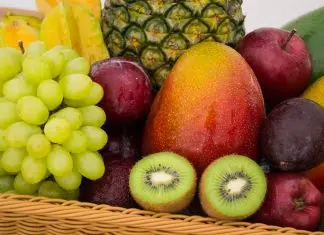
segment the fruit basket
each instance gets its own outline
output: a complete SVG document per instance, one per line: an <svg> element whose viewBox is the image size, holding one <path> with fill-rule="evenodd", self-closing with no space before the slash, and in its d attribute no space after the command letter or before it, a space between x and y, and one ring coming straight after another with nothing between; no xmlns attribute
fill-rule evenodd
<svg viewBox="0 0 324 235"><path fill-rule="evenodd" d="M198 216L189 216L159 213L159 214L136 209L127 209L102 205L98 205L73 201L56 200L37 197L21 196L6 194L0 195L0 233L8 235L11 234L29 234L33 235L50 234L55 234L59 235L68 234L135 234L192 234L203 235L211 234L220 235L224 234L231 235L251 234L264 235L286 234L293 235L320 235L324 233L320 232L311 232L265 225L242 222L218 221L210 218L206 218Z"/></svg>
<svg viewBox="0 0 324 235"><path fill-rule="evenodd" d="M323 232L311 232L307 231L268 225L257 223L217 220L212 218L199 216L188 216L180 214L157 213L133 208L129 209L97 204L87 203L71 200L51 199L43 197L27 196L6 193L0 195L0 234L8 235L13 234L25 234L36 235L49 234L62 235L66 234L70 235L75 234L142 234L157 234L161 235L166 234L177 234L204 235L212 234L219 235L223 234L230 235L241 235L245 234L258 235L284 234L295 235L317 235L324 234ZM38 15L38 13L16 9L0 8L0 17L5 13L9 11Z"/></svg>

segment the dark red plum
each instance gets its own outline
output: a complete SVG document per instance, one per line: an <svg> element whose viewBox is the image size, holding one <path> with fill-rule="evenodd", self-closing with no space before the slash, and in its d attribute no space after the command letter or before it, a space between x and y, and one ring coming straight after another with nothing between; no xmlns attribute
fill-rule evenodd
<svg viewBox="0 0 324 235"><path fill-rule="evenodd" d="M129 123L144 118L148 115L153 99L153 92L149 77L148 75L141 65L131 59L121 58L110 58L96 63L92 65L90 73L91 78L102 86L104 90L104 96L99 105L105 110L107 117L107 124L122 124Z"/></svg>
<svg viewBox="0 0 324 235"><path fill-rule="evenodd" d="M285 101L276 106L270 113L265 121L261 130L261 152L263 157L266 158L270 165L277 170L286 171L305 171L319 165L324 159L324 109L315 102L302 98L294 98Z"/></svg>
<svg viewBox="0 0 324 235"><path fill-rule="evenodd" d="M120 156L107 154L103 156L106 168L105 173L103 177L95 181L91 181L86 179L83 180L80 190L80 200L85 202L89 202L99 204L107 204L113 206L128 208L136 207L136 204L130 194L129 187L129 175L132 168L135 163L134 159L126 159Z"/></svg>

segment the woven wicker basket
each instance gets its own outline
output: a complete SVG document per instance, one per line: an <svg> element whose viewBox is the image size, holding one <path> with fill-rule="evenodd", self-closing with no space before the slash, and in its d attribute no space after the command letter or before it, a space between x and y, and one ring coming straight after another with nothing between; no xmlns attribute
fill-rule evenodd
<svg viewBox="0 0 324 235"><path fill-rule="evenodd" d="M99 205L74 201L57 200L37 197L7 194L0 194L0 235L65 235L98 234L143 235L147 234L168 235L172 234L201 235L272 235L280 234L291 235L324 235L324 232L311 232L260 224L254 224L246 222L238 222L220 221L210 218L198 216L189 216L174 214L161 214L135 209L129 209L113 207L106 205ZM25 13L39 16L39 14L31 11L27 11L19 9L0 8L0 18L5 13L9 11L19 13Z"/></svg>

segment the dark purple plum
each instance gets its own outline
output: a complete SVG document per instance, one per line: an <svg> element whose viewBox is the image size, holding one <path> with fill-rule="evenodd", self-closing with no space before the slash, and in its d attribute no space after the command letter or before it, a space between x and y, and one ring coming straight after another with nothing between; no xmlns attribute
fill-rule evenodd
<svg viewBox="0 0 324 235"><path fill-rule="evenodd" d="M324 108L312 101L302 98L293 98L282 102L273 109L265 121L261 131L261 152L264 158L266 158L270 165L274 168L281 171L304 171L312 168L320 164L324 159Z"/></svg>
<svg viewBox="0 0 324 235"><path fill-rule="evenodd" d="M122 58L118 58L114 58L106 59L98 62L92 65L90 73L91 78L102 86L104 90L104 96L99 105L105 110L107 117L107 124L123 124L132 122L144 118L148 115L153 99L153 92L149 77L147 73L140 64L130 59Z"/></svg>
<svg viewBox="0 0 324 235"><path fill-rule="evenodd" d="M103 177L95 181L84 179L80 188L80 201L89 202L97 204L107 204L111 206L115 206L119 207L130 208L136 207L136 204L133 199L130 193L129 188L129 175L132 168L135 163L134 159L130 158L126 159L116 155L108 155L103 156L104 158L106 169L105 173Z"/></svg>
<svg viewBox="0 0 324 235"><path fill-rule="evenodd" d="M100 152L105 156L116 155L122 158L127 159L131 158L135 160L140 158L141 154L140 150L141 144L141 139L143 130L144 122L137 122L130 125L117 126L112 126L106 125L104 128L109 137L109 140L107 144Z"/></svg>

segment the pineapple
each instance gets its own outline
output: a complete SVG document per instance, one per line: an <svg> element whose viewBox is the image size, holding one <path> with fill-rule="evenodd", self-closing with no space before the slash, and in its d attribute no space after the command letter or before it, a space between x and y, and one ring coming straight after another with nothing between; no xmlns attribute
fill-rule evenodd
<svg viewBox="0 0 324 235"><path fill-rule="evenodd" d="M238 42L245 34L244 23L245 17L242 12L242 0L106 0L102 15L101 25L105 38L105 42L110 53L114 57L121 56L132 57L141 63L150 74L152 83L157 91L163 84L177 58L186 50L193 45L206 40L211 40L220 42L235 47Z"/></svg>

